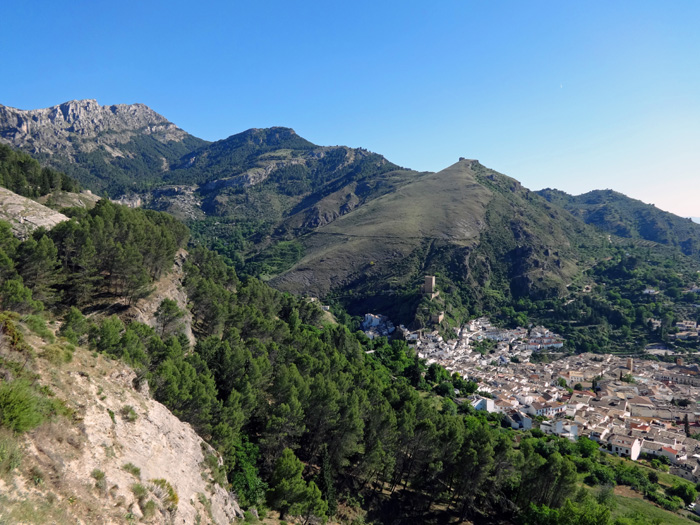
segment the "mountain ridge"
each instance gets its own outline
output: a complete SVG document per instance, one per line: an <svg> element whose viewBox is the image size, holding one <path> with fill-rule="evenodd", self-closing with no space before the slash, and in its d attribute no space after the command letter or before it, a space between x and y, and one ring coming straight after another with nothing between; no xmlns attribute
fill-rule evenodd
<svg viewBox="0 0 700 525"><path fill-rule="evenodd" d="M585 217L553 193L531 192L516 180L489 169L474 160L460 159L456 164L437 173L420 173L397 166L379 154L360 148L315 145L287 127L253 128L210 143L187 135L166 153L154 133L129 136L119 147L129 152L129 158L114 158L100 142L87 161L77 158L74 168L88 172L86 187L124 192L124 201L171 213L187 221L197 241L233 259L242 273L259 276L288 291L321 295L408 293L415 307L421 301L416 289L423 273L442 275L448 288L459 291L461 306L476 309L516 296L559 296L596 251L605 250L609 243L598 225L586 225ZM186 133L143 105L103 107L91 100L73 103L53 113L60 122L78 121L95 112L136 112L144 118L132 120L127 135L135 129L137 122L152 122ZM359 302L354 311L384 305ZM81 140L70 127L63 130L76 142ZM63 154L57 149L53 160Z"/></svg>
<svg viewBox="0 0 700 525"><path fill-rule="evenodd" d="M0 142L30 153L49 166L64 171L95 191L113 191L143 187L138 179L163 170L186 153L207 143L187 133L144 104L125 104L102 106L94 99L84 99L65 102L48 108L25 110L0 105Z"/></svg>
<svg viewBox="0 0 700 525"><path fill-rule="evenodd" d="M652 204L648 204L613 190L595 190L576 196L570 195L562 191L548 188L537 192L549 201L566 209L586 222L612 234L625 238L641 239L679 248L685 255L700 257L700 225L687 218L683 218L672 213L661 210Z"/></svg>

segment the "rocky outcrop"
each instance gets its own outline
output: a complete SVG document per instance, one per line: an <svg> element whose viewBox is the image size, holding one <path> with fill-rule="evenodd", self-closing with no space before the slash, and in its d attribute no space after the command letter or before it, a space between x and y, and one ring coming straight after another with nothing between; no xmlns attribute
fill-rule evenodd
<svg viewBox="0 0 700 525"><path fill-rule="evenodd" d="M38 198L37 201L53 209L58 210L70 207L78 207L88 209L92 209L101 198L88 190L77 193L59 191L48 194Z"/></svg>
<svg viewBox="0 0 700 525"><path fill-rule="evenodd" d="M158 329L155 313L163 300L168 299L175 301L179 307L185 314L181 320L181 327L191 345L195 345L195 338L192 331L192 315L188 308L188 297L184 287L184 264L188 255L185 250L178 250L172 271L162 277L153 286L153 291L148 297L140 299L130 307L125 316L129 320L143 323Z"/></svg>
<svg viewBox="0 0 700 525"><path fill-rule="evenodd" d="M259 166L250 169L239 175L233 177L222 179L212 181L203 185L200 190L207 192L218 190L229 187L246 187L253 186L262 182L278 169L294 165L305 165L304 159L292 159L294 160L271 162L261 162Z"/></svg>
<svg viewBox="0 0 700 525"><path fill-rule="evenodd" d="M23 197L7 189L0 187L0 219L10 223L13 233L18 237L22 239L26 238L37 228L42 227L49 229L53 228L56 224L68 220L68 217L50 208L30 199Z"/></svg>
<svg viewBox="0 0 700 525"><path fill-rule="evenodd" d="M113 157L123 157L128 154L119 150L119 145L130 141L136 135L150 135L162 143L183 141L189 135L144 104L100 106L95 99L69 101L53 107L33 110L22 110L0 105L0 141L33 154L59 155L71 157L77 153L90 153L101 145Z"/></svg>

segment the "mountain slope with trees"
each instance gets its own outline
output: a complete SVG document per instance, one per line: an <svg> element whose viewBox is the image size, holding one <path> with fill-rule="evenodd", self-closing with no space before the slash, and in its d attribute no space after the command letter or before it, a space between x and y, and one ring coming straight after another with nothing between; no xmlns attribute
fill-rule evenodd
<svg viewBox="0 0 700 525"><path fill-rule="evenodd" d="M0 475L14 477L24 457L16 445L25 431L61 422L72 413L36 383L32 347L22 344L21 330L30 330L50 344L35 348L43 360L70 361L76 345L92 350L94 359L121 360L135 371L128 381L138 388L145 388L220 453L224 463L205 459L211 481L234 491L243 508L273 508L283 518L351 520L360 516L370 521L415 520L438 523L453 520L540 523L544 520L612 524L630 523L611 519L611 503L580 488L579 476L587 475L587 484L614 483L629 485L670 509L681 506L677 494L692 494L692 486L666 490L631 467L612 464L586 439L575 443L533 432L517 433L501 425L500 416L475 412L464 398L479 386L435 365L429 370L404 341L370 340L340 324L325 324L317 303L277 291L254 277L240 278L227 259L202 247L192 248L185 264L183 286L196 340L192 345L177 322L185 313L172 301L162 301L152 326L105 314L104 303L125 306L150 293L151 283L172 269L175 254L185 246L190 235L186 226L163 212L127 208L102 199L93 209L75 208L65 210L69 220L21 241L12 236L8 225L0 222L0 304L5 313L0 368L5 379L0 387L0 438L14 447L10 457L0 454ZM469 162L440 174L449 188L451 178L457 177L468 195L481 195L472 209L473 223L444 228L448 242L464 244L493 269L497 258L506 258L522 236L532 235L543 242L598 241L580 221L566 222L560 211L506 177ZM151 480L152 486L132 489L141 513L151 512L147 498L156 493L166 517L178 502L172 483L164 478ZM488 227L511 216L504 211L523 213L506 237L478 230L479 221ZM611 280L621 273L638 271L626 253L600 270ZM533 257L567 257L565 245L557 255L544 244L533 246ZM138 406L118 413L126 424L140 416ZM106 485L105 471L92 471L96 492ZM450 221L449 209L429 217ZM559 218L557 230L544 216ZM507 279L491 271L488 280ZM206 512L208 498L204 494L201 509ZM29 470L35 481L44 474ZM642 516L631 523L648 524ZM405 192L423 191L405 186ZM457 196L455 209L464 204Z"/></svg>
<svg viewBox="0 0 700 525"><path fill-rule="evenodd" d="M3 138L23 137L22 148L41 143L43 155L70 162L96 179L112 180L112 169L119 171L113 195L127 190L126 201L185 218L194 244L212 249L228 258L240 276L256 276L284 290L321 296L345 320L344 309L357 316L372 311L390 315L395 322L427 326L444 311L443 330L476 315L489 314L506 324L516 324L527 318L554 324L566 338L590 349L641 350L643 341L668 343L673 319L693 318L691 286L695 263L687 261L680 250L693 244L682 240L663 246L640 237L621 238L586 222L557 202L551 202L513 180L474 161L463 160L439 173L420 173L398 167L380 155L358 148L316 146L287 128L252 129L220 141L191 143L184 132L143 106L103 106L87 100L37 112L34 123L8 121ZM130 141L156 141L173 147L166 163L136 149L122 157L110 155L110 171L67 155L80 144L80 132L95 134L93 148L126 148ZM436 275L440 296L431 300L418 293L424 274ZM645 315L666 319L663 332L655 333L646 326ZM640 293L646 285L659 288L662 293L654 303ZM43 140L52 129L71 144L52 145ZM139 258L115 249L120 262ZM136 295L147 290L146 284L130 283ZM606 258L624 267L619 271L606 267ZM49 203L71 202L44 196ZM38 164L31 168L44 178ZM76 293L64 284L63 293ZM594 292L581 295L586 286ZM634 276L625 282L620 275Z"/></svg>
<svg viewBox="0 0 700 525"><path fill-rule="evenodd" d="M0 142L29 153L47 166L68 173L90 189L101 194L104 190L113 195L150 188L159 181L171 162L175 162L183 155L205 144L203 140L191 136L143 104L101 106L94 100L73 100L53 107L33 110L22 110L0 105Z"/></svg>
<svg viewBox="0 0 700 525"><path fill-rule="evenodd" d="M687 218L680 217L612 190L596 190L577 196L570 195L558 190L546 189L537 192L551 202L566 209L589 224L622 238L642 239L677 248L687 255L698 257L700 253L700 225Z"/></svg>
<svg viewBox="0 0 700 525"><path fill-rule="evenodd" d="M600 524L612 523L609 508L578 489L578 472L590 471L592 462L607 464L594 447L531 433L519 434L498 425L498 417L475 413L468 403L461 405L430 392L444 382L463 397L478 386L443 370L427 375L425 365L404 342L370 341L340 325L319 324L323 314L316 304L274 290L254 278L240 279L221 257L200 247L187 258L185 283L197 338L194 348L177 330L172 306L164 305L159 314L160 330L138 323L125 324L117 316L87 318L69 293L60 298L62 280L30 279L23 253L45 253L45 257L31 257L53 277L80 263L88 249L56 233L58 249L52 249L46 233L19 243L4 235L0 241L4 256L19 269L20 276L32 290L32 302L16 304L8 300L5 278L0 289L3 305L32 313L23 318L42 338L58 337L52 359L69 359L72 345L83 345L110 359L120 359L135 369L134 385L142 387L147 379L152 394L221 453L224 465L211 464L211 479L227 487L227 479L243 508L270 506L284 518L297 516L304 520L360 514L373 521L420 518L425 522L443 522L448 519L532 520L544 513L578 519L592 513ZM73 217L71 231L102 230L116 234L150 220L150 229L164 228L157 213L122 209L106 202L88 214ZM22 432L48 421L61 422L60 407L45 413L26 412L21 426L14 417L19 400L45 395L43 390L0 397L0 427ZM0 364L9 380L2 387L20 391L23 371L4 358ZM151 240L136 235L121 237L124 252L139 253L152 249ZM13 334L18 329L12 316L3 324L13 355L28 351ZM159 494L166 509L178 501L166 479ZM41 315L58 316L62 321L56 337L49 332ZM140 416L133 406L118 415L127 422ZM4 471L11 477L22 460L21 454ZM105 474L93 471L97 489ZM76 274L67 273L64 280L70 281Z"/></svg>
<svg viewBox="0 0 700 525"><path fill-rule="evenodd" d="M573 278L595 259L597 252L608 250L607 241L599 232L520 185L517 181L484 167L476 161L463 160L438 173L418 176L393 192L386 194L301 238L305 255L293 268L272 281L274 286L299 293L306 291L323 296L345 296L342 301L353 312L382 311L401 322L410 323L420 300L419 288L425 274L438 274L438 284L448 303L443 304L446 312L455 318L492 309L524 296L535 298L556 297L562 295Z"/></svg>

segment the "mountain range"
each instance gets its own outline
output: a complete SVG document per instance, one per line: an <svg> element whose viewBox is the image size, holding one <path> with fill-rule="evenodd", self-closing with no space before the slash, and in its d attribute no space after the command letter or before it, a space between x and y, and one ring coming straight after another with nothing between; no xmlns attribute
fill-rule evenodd
<svg viewBox="0 0 700 525"><path fill-rule="evenodd" d="M26 111L0 106L0 141L29 153L42 163L75 176L83 186L124 203L170 212L188 223L196 240L233 259L241 272L259 276L281 290L335 299L353 313L379 308L407 322L425 310L441 308L454 316L496 305L500 299L556 297L617 238L667 245L695 258L700 254L700 226L615 192L599 191L575 197L556 190L529 191L515 180L465 158L437 173L419 172L397 166L382 156L360 148L316 146L288 128L251 129L211 143L192 136L142 104L101 106L95 100L81 100L43 109ZM439 304L425 305L418 290L424 274L437 274L439 286L448 291Z"/></svg>

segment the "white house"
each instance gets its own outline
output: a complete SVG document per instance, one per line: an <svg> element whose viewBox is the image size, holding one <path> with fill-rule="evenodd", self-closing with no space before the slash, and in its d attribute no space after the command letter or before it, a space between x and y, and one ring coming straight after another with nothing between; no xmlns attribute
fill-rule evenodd
<svg viewBox="0 0 700 525"><path fill-rule="evenodd" d="M480 397L472 402L472 406L477 410L482 411L486 411L492 413L497 411L495 403L493 399L482 397Z"/></svg>
<svg viewBox="0 0 700 525"><path fill-rule="evenodd" d="M621 457L628 457L634 461L638 459L641 451L641 443L639 439L622 435L613 435L609 440L609 444L613 453Z"/></svg>

